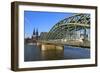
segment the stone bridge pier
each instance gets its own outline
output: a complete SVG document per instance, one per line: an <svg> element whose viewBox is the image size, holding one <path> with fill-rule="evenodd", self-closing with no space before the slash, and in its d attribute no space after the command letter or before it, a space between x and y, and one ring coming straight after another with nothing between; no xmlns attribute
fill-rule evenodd
<svg viewBox="0 0 100 73"><path fill-rule="evenodd" d="M43 59L51 60L50 59L52 60L55 59L53 60L58 59L63 59L64 55L64 47L65 46L56 44L48 43L37 43L37 45L41 50L41 55Z"/></svg>

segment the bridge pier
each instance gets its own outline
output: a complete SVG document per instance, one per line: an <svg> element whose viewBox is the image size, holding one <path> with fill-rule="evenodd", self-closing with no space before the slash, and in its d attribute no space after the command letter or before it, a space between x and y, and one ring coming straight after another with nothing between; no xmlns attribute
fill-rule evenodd
<svg viewBox="0 0 100 73"><path fill-rule="evenodd" d="M58 59L62 59L64 54L64 46L55 44L51 44L50 42L50 44L46 43L42 43L37 45L41 48L41 53L42 59L51 60L53 60L56 59L54 60Z"/></svg>
<svg viewBox="0 0 100 73"><path fill-rule="evenodd" d="M42 51L49 50L55 50L53 49L58 50L63 50L65 48L61 45L49 44L41 44L41 49Z"/></svg>

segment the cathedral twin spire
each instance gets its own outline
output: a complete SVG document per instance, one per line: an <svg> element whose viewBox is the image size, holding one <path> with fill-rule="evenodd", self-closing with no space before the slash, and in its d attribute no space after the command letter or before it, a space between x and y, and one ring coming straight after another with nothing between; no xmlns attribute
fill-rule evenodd
<svg viewBox="0 0 100 73"><path fill-rule="evenodd" d="M38 29L36 29L34 28L33 32L33 36L38 36Z"/></svg>

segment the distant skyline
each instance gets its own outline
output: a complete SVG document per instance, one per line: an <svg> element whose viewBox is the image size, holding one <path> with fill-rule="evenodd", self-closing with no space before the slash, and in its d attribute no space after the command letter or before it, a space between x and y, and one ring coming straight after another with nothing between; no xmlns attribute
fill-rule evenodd
<svg viewBox="0 0 100 73"><path fill-rule="evenodd" d="M61 12L46 12L32 11L24 11L24 28L25 38L28 37L30 37L32 34L34 29L38 30L36 29L38 29L40 35L41 32L49 32L50 29L57 23L61 20L68 17L69 17L77 13L69 13L65 12L67 13Z"/></svg>

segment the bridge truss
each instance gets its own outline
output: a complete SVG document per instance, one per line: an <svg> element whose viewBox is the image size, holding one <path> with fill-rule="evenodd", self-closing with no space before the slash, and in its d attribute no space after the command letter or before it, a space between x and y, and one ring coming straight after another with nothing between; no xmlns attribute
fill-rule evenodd
<svg viewBox="0 0 100 73"><path fill-rule="evenodd" d="M52 41L57 40L63 40L61 39L70 40L75 40L80 39L81 35L83 40L84 39L90 41L90 32L89 34L90 28L90 14L78 14L73 16L72 16L64 19L60 21L53 26L49 32L42 36L41 40L47 40L45 41L54 40Z"/></svg>
<svg viewBox="0 0 100 73"><path fill-rule="evenodd" d="M45 39L48 40L61 39L66 37L70 37L70 39L73 34L75 36L75 32L78 31L83 30L84 32L84 37L86 38L85 34L86 36L86 30L89 29L90 29L90 14L78 14L73 16L72 16L64 19L60 21L52 27L50 31L49 30L48 34L45 35ZM75 38L77 37L73 37Z"/></svg>

